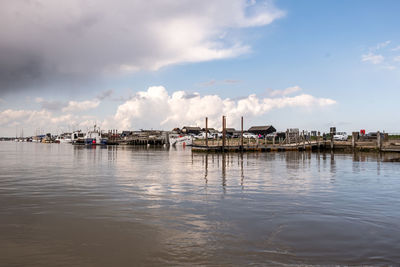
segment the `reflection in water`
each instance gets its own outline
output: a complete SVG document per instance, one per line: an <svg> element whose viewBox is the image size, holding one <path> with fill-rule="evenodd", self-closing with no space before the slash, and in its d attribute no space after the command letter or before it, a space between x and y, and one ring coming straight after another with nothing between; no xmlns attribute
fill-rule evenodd
<svg viewBox="0 0 400 267"><path fill-rule="evenodd" d="M244 170L243 165L244 167L243 160L243 153L240 153L239 156L240 165L241 175L241 183L240 183L242 188L242 192L244 189Z"/></svg>
<svg viewBox="0 0 400 267"><path fill-rule="evenodd" d="M227 168L232 167L234 167L234 154L225 153L219 154L212 153L211 156L209 153L200 154L202 157L202 163L204 166L204 179L206 186L208 182L208 175L209 157L211 157L211 163L214 164L214 159L216 156L218 164L217 166L219 169L219 159L221 156L221 181L223 192L226 193L227 181L226 176L227 178ZM237 163L240 169L240 184L243 191L244 188L244 158L243 153L237 153ZM192 159L194 155L195 154L192 154Z"/></svg>
<svg viewBox="0 0 400 267"><path fill-rule="evenodd" d="M0 200L1 204L0 213L0 262L5 266L75 266L190 265L339 265L394 265L400 262L400 231L398 226L400 211L394 207L400 207L398 164L384 161L397 156L359 153L351 154L296 152L268 153L191 153L190 149L173 148L91 147L50 144L0 143Z"/></svg>
<svg viewBox="0 0 400 267"><path fill-rule="evenodd" d="M226 155L227 155L226 153L222 153L222 175L221 173L222 181L222 186L224 194L226 193Z"/></svg>

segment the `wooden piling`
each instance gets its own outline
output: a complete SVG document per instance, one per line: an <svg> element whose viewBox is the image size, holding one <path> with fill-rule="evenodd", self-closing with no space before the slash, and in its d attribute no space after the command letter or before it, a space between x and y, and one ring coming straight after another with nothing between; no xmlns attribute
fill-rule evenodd
<svg viewBox="0 0 400 267"><path fill-rule="evenodd" d="M205 127L206 133L205 138L206 142L206 146L208 149L208 117L206 117L205 120Z"/></svg>
<svg viewBox="0 0 400 267"><path fill-rule="evenodd" d="M289 131L287 128L286 133L286 144L289 144L290 143L289 136Z"/></svg>
<svg viewBox="0 0 400 267"><path fill-rule="evenodd" d="M243 150L243 115L241 118L241 150Z"/></svg>
<svg viewBox="0 0 400 267"><path fill-rule="evenodd" d="M226 133L226 123L225 116L222 116L222 151L226 150L225 149Z"/></svg>
<svg viewBox="0 0 400 267"><path fill-rule="evenodd" d="M354 152L356 145L356 141L358 140L356 140L358 136L358 132L352 132L352 149Z"/></svg>
<svg viewBox="0 0 400 267"><path fill-rule="evenodd" d="M382 145L382 140L381 135L379 130L377 133L377 147L378 151L381 151Z"/></svg>

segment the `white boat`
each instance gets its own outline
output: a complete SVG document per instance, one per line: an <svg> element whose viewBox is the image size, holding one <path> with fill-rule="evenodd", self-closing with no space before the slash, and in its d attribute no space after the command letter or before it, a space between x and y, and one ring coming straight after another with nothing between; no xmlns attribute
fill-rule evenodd
<svg viewBox="0 0 400 267"><path fill-rule="evenodd" d="M173 146L180 145L184 145L191 146L193 142L193 137L189 135L169 134L169 144Z"/></svg>
<svg viewBox="0 0 400 267"><path fill-rule="evenodd" d="M84 144L85 134L83 133L79 130L78 131L74 131L71 136L72 145L73 144Z"/></svg>
<svg viewBox="0 0 400 267"><path fill-rule="evenodd" d="M56 138L56 142L59 143L72 143L72 141L71 134L62 134Z"/></svg>
<svg viewBox="0 0 400 267"><path fill-rule="evenodd" d="M106 145L108 140L107 138L103 137L102 138L102 134L99 128L96 128L96 125L94 125L94 129L87 132L84 138L84 143L90 145L88 144L97 145Z"/></svg>

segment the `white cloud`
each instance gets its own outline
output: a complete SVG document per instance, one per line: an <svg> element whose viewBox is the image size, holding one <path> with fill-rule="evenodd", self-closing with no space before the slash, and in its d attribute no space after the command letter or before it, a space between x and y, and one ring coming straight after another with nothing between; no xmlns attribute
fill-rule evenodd
<svg viewBox="0 0 400 267"><path fill-rule="evenodd" d="M186 62L197 62L234 57L251 51L250 45L244 43L240 34L236 34L240 29L267 25L284 15L284 12L275 7L272 1L222 0L181 1L171 0L150 0L146 1L138 0L103 0L91 1L71 0L61 3L51 0L38 0L34 1L0 1L0 46L9 50L1 50L2 54L12 51L13 56L7 59L14 69L22 69L29 63L38 75L46 72L51 77L57 74L74 75L111 72L147 70L156 70L167 65Z"/></svg>
<svg viewBox="0 0 400 267"><path fill-rule="evenodd" d="M302 89L298 86L293 86L295 87L290 87L283 90L273 90L270 92L270 96L274 97L277 96L284 96L292 94L301 90Z"/></svg>
<svg viewBox="0 0 400 267"><path fill-rule="evenodd" d="M384 57L383 56L379 54L375 54L370 52L370 53L362 55L362 56L361 60L364 62L371 62L373 64L379 64L383 62L384 61Z"/></svg>
<svg viewBox="0 0 400 267"><path fill-rule="evenodd" d="M81 129L85 130L90 127L96 122L96 118L92 116L78 116L70 114L55 115L47 110L44 109L40 110L27 110L19 109L21 110L8 109L0 112L0 125L2 128L2 134L11 136L15 133L16 127L23 128L26 135L28 136L34 134L36 129L40 128L47 132L51 132L54 134L64 129L65 131L72 127L76 129Z"/></svg>
<svg viewBox="0 0 400 267"><path fill-rule="evenodd" d="M84 111L98 107L100 103L100 101L96 99L97 100L93 100L81 101L82 102L76 101L69 101L67 106L62 109L63 112L79 112Z"/></svg>
<svg viewBox="0 0 400 267"><path fill-rule="evenodd" d="M394 61L399 62L400 62L400 56L397 56L393 58Z"/></svg>
<svg viewBox="0 0 400 267"><path fill-rule="evenodd" d="M390 50L395 51L400 51L400 46L398 46L396 47Z"/></svg>
<svg viewBox="0 0 400 267"><path fill-rule="evenodd" d="M392 42L390 40L377 44L375 49L378 50L386 47Z"/></svg>
<svg viewBox="0 0 400 267"><path fill-rule="evenodd" d="M46 132L59 133L63 130L81 129L85 130L96 123L101 126L103 130L112 129L149 129L153 128L170 129L187 125L203 125L205 116L209 116L209 123L210 127L220 128L221 115L227 115L229 124L238 123L241 116L245 116L248 122L255 118L262 116L274 109L289 107L318 108L332 105L336 103L333 99L319 98L306 94L302 94L291 97L285 96L273 98L260 98L253 94L239 100L225 99L217 95L206 95L202 96L198 93L187 93L183 91L177 91L169 94L165 88L161 86L149 87L147 91L138 92L133 98L118 106L115 114L105 119L93 116L80 115L68 112L61 114L43 108L39 110L9 109L0 112L0 124L3 134L14 136L16 127L23 128L26 135L33 135L38 127ZM75 111L97 106L100 100L77 102L69 101L68 111ZM282 91L290 92L301 91L300 87L291 87ZM37 99L42 104L46 99Z"/></svg>
<svg viewBox="0 0 400 267"><path fill-rule="evenodd" d="M259 98L253 94L243 99L237 100L233 100L228 98L224 99L217 95L208 95L202 96L198 93L189 95L183 91L178 91L169 95L165 88L161 86L151 87L146 91L138 92L135 97L119 106L115 115L104 122L103 127L125 129L131 129L160 127L164 129L169 129L177 126L190 125L204 125L204 117L209 117L209 126L219 128L221 115L226 115L229 122L238 122L241 116L245 116L248 118L261 116L274 109L289 107L303 107L312 108L328 106L335 104L335 100L324 98L317 98L307 94L303 94L292 97L268 98Z"/></svg>

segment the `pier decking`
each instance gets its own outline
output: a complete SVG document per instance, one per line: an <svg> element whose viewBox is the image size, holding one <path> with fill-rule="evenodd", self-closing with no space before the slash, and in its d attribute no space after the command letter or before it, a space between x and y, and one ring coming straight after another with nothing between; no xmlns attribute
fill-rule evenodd
<svg viewBox="0 0 400 267"><path fill-rule="evenodd" d="M388 152L400 152L400 144L398 145L391 142L383 142L380 144L376 141L359 141L355 142L349 141L318 140L292 143L287 143L273 144L266 142L263 140L246 140L241 146L240 139L232 140L227 139L225 146L221 140L209 140L207 146L205 140L195 140L192 146L192 151L215 152L252 152L259 151L263 152L278 151L293 151L316 150L348 151L365 151Z"/></svg>

